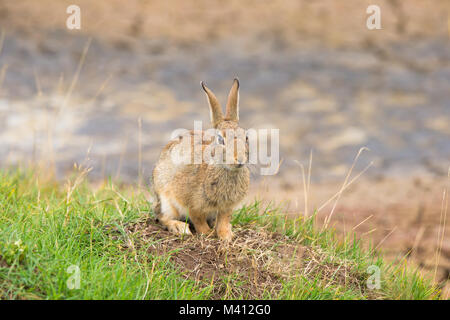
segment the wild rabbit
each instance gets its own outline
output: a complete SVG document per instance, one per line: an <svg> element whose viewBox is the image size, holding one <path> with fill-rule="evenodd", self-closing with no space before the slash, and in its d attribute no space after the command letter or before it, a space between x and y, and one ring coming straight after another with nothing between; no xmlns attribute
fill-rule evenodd
<svg viewBox="0 0 450 320"><path fill-rule="evenodd" d="M185 222L189 218L198 234L208 234L212 231L207 221L215 220L216 233L219 238L228 241L232 240L232 232L230 222L233 210L246 195L248 191L250 176L247 166L248 154L248 139L244 130L238 126L239 114L239 80L235 78L228 97L225 117L215 94L201 82L202 87L206 94L209 104L211 121L214 129L210 139L204 139L207 135L205 131L190 131L172 140L165 146L153 171L153 182L156 198L153 209L160 223L167 227L169 231L178 234L191 234L189 227ZM182 163L174 154L178 154L190 160ZM213 159L206 159L207 150L212 150ZM200 141L195 139L195 134L200 134ZM227 147L231 147L233 152L227 152ZM199 155L200 163L194 161Z"/></svg>

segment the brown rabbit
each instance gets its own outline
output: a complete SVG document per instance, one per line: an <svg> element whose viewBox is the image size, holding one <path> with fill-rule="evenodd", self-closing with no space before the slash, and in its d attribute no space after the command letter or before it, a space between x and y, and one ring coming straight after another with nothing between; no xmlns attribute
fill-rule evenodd
<svg viewBox="0 0 450 320"><path fill-rule="evenodd" d="M238 126L239 114L239 80L235 79L229 94L224 118L219 102L212 91L207 88L203 82L201 84L208 100L212 125L216 130L209 141L195 140L194 135L199 133L201 138L206 136L205 131L190 131L169 142L163 150L153 172L153 183L156 194L154 209L158 219L170 231L177 234L191 234L189 227L184 221L190 220L199 234L208 234L212 231L207 221L216 221L216 233L219 238L228 241L232 239L232 234L230 222L233 210L246 195L248 190L250 177L249 171L246 165L248 161L248 139L245 134L238 134L245 131ZM226 159L226 163L217 160L201 161L197 164L193 160L198 153L202 153L201 160L205 160L203 153L208 147L213 149L212 154L221 156ZM173 154L178 154L191 160L186 163L179 163ZM234 153L226 153L226 148L232 144Z"/></svg>

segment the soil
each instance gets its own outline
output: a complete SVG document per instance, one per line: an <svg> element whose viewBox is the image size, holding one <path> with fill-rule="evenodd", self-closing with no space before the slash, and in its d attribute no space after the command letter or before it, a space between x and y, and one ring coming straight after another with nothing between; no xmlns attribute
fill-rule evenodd
<svg viewBox="0 0 450 320"><path fill-rule="evenodd" d="M321 281L328 285L354 286L372 298L377 298L376 292L366 292L365 277L353 270L351 264L342 264L337 261L328 261L327 256L317 248L302 246L277 233L270 233L262 229L235 228L233 241L229 244L225 244L213 236L207 237L190 236L183 239L170 233L151 219L126 226L128 247L147 246L150 254L169 255L171 261L182 273L186 277L205 285L215 283L213 297L217 299L223 298L229 295L238 296L248 299L260 299L269 294L275 295L281 291L283 281L302 276L312 279L318 276ZM134 239L134 243L129 239Z"/></svg>

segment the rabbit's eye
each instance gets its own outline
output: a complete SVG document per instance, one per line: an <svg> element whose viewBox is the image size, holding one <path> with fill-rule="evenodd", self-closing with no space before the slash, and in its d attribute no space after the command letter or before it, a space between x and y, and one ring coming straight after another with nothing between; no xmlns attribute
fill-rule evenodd
<svg viewBox="0 0 450 320"><path fill-rule="evenodd" d="M217 143L224 145L225 143L224 139L220 134L218 135L217 136Z"/></svg>

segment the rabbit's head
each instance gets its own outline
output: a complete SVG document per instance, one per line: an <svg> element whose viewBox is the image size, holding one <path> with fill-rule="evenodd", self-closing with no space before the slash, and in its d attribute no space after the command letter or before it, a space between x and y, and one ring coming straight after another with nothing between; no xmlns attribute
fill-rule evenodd
<svg viewBox="0 0 450 320"><path fill-rule="evenodd" d="M225 116L223 115L221 106L218 100L212 91L201 81L202 87L206 94L210 110L210 115L212 124L215 129L214 136L211 142L214 147L212 151L212 156L219 154L215 159L216 164L220 164L231 170L236 170L244 167L248 160L248 138L244 129L239 127L239 80L235 78L228 97Z"/></svg>

